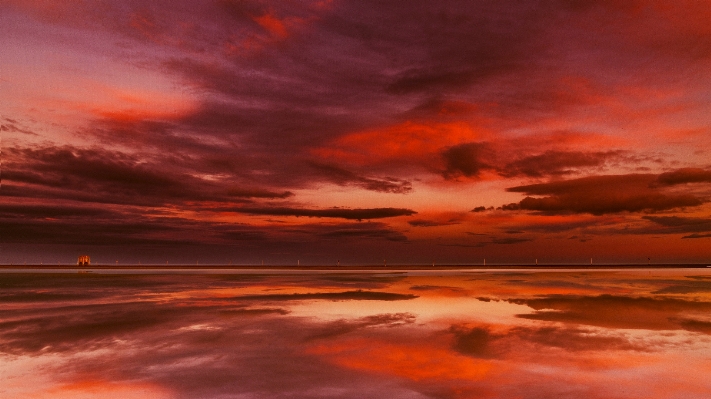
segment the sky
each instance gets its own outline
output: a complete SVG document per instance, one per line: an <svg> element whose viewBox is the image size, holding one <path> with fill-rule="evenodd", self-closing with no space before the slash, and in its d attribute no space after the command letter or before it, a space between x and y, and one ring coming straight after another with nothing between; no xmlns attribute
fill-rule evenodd
<svg viewBox="0 0 711 399"><path fill-rule="evenodd" d="M706 1L436 1L379 2L361 1L80 1L0 0L0 132L2 136L2 183L0 187L0 263L70 263L85 253L96 263L370 264L393 263L573 263L640 263L707 262L711 260L711 29L711 4Z"/></svg>
<svg viewBox="0 0 711 399"><path fill-rule="evenodd" d="M340 273L203 275L0 274L3 290L0 296L0 398L208 399L257 398L391 398L395 399L602 398L706 399L711 388L708 376L711 371L711 269L607 271L534 272L404 273Z"/></svg>

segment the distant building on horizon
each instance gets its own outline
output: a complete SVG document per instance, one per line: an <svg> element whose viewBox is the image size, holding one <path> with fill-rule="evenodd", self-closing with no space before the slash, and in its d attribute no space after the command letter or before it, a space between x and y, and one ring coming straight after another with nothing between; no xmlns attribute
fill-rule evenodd
<svg viewBox="0 0 711 399"><path fill-rule="evenodd" d="M87 255L82 255L78 257L77 265L83 266L90 265L90 257Z"/></svg>

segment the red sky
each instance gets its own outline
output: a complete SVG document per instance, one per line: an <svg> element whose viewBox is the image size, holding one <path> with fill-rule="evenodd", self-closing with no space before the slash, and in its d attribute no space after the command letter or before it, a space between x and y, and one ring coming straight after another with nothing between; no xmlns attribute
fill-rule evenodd
<svg viewBox="0 0 711 399"><path fill-rule="evenodd" d="M360 1L273 2L245 1L8 1L0 2L0 118L2 138L2 186L0 190L0 263L69 262L86 252L97 262L247 263L284 264L379 263L386 259L394 263L533 263L641 262L705 262L711 260L711 55L711 4L705 1L534 1L514 4L496 1L411 1L401 4Z"/></svg>

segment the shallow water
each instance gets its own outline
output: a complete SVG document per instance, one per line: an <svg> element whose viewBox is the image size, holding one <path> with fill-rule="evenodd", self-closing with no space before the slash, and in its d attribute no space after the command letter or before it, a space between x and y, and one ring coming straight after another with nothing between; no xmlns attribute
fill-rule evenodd
<svg viewBox="0 0 711 399"><path fill-rule="evenodd" d="M476 398L709 398L711 389L711 269L565 270L415 270L316 272L292 270L209 270L199 274L193 270L153 271L93 270L85 275L68 268L64 273L20 273L17 269L0 275L0 398L250 398L299 397Z"/></svg>

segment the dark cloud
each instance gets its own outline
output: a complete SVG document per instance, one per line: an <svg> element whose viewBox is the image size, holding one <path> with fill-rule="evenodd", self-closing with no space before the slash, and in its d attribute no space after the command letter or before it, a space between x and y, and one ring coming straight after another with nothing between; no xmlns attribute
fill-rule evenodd
<svg viewBox="0 0 711 399"><path fill-rule="evenodd" d="M555 223L538 224L534 223L515 225L515 228L530 232L555 233L573 230L586 230L593 229L599 226L614 225L618 220L600 216L586 220L562 221Z"/></svg>
<svg viewBox="0 0 711 399"><path fill-rule="evenodd" d="M306 300L363 300L388 301L407 300L416 298L419 296L408 294L401 294L385 292L369 291L356 290L356 291L333 292L325 293L281 294L245 295L233 298L239 300L253 301L257 300L264 301L283 301Z"/></svg>
<svg viewBox="0 0 711 399"><path fill-rule="evenodd" d="M250 188L252 189L244 188L232 188L227 191L227 195L234 197L243 198L255 198L278 199L283 199L294 196L293 192L288 191L278 192L262 189Z"/></svg>
<svg viewBox="0 0 711 399"><path fill-rule="evenodd" d="M477 297L476 299L483 302L491 302L492 300L491 298L485 297ZM497 301L499 300L494 300Z"/></svg>
<svg viewBox="0 0 711 399"><path fill-rule="evenodd" d="M468 244L440 244L438 245L449 247L470 248L480 248L484 247L489 243L485 242L478 242L480 243Z"/></svg>
<svg viewBox="0 0 711 399"><path fill-rule="evenodd" d="M459 145L449 148L442 153L445 162L446 168L443 173L443 176L448 179L453 179L461 176L468 177L478 177L483 171L495 168L489 164L489 159L492 155L492 151L488 143L469 143Z"/></svg>
<svg viewBox="0 0 711 399"><path fill-rule="evenodd" d="M645 216L642 218L648 220L660 227L654 229L642 231L650 233L676 234L693 233L681 238L703 238L710 235L702 233L711 232L711 219L705 218L701 218L674 216Z"/></svg>
<svg viewBox="0 0 711 399"><path fill-rule="evenodd" d="M648 186L654 179L654 175L617 175L613 176L592 176L569 180L554 181L545 183L513 187L506 190L510 192L520 192L529 195L562 195L570 193L587 192L591 190L591 187L605 187L609 189L615 189L621 186Z"/></svg>
<svg viewBox="0 0 711 399"><path fill-rule="evenodd" d="M347 209L311 209L246 205L235 209L236 204L247 204L262 200L281 200L295 196L291 191L260 187L249 183L226 187L223 181L192 176L188 168L176 167L180 162L170 157L157 157L147 154L147 162L139 155L93 148L39 146L34 148L9 148L3 195L17 199L0 207L0 234L6 243L109 245L163 245L196 243L227 244L235 242L262 241L270 238L269 228L175 218L145 207L170 204L179 209L206 212L229 212L281 216L299 216L361 220L414 215L415 211L397 208ZM337 238L342 237L382 239L392 241L407 241L404 235L386 226L365 224L361 226L352 225L312 230L315 238ZM362 178L357 182L369 185L371 190L390 192L406 190L410 183ZM230 170L231 164L222 165L206 157L202 162L213 163L199 173L220 175ZM27 197L36 199L27 203L22 199ZM53 199L52 204L44 203L43 199Z"/></svg>
<svg viewBox="0 0 711 399"><path fill-rule="evenodd" d="M413 108L404 114L407 118L449 117L456 117L469 115L478 110L478 106L465 101L453 100L448 100L440 98L431 98Z"/></svg>
<svg viewBox="0 0 711 399"><path fill-rule="evenodd" d="M521 339L543 346L559 348L572 352L585 351L624 350L633 350L642 351L648 349L641 345L634 345L625 336L611 335L605 335L598 332L579 328L571 328L547 327L535 328L517 327L508 332Z"/></svg>
<svg viewBox="0 0 711 399"><path fill-rule="evenodd" d="M320 175L325 179L329 181L342 186L347 185L353 185L371 191L391 193L399 193L404 194L412 191L412 184L408 181L391 177L378 179L359 176L354 173L336 166L314 163L309 165Z"/></svg>
<svg viewBox="0 0 711 399"><path fill-rule="evenodd" d="M503 237L501 238L495 238L491 240L491 243L496 244L515 244L519 243L532 241L534 240L533 238L515 237Z"/></svg>
<svg viewBox="0 0 711 399"><path fill-rule="evenodd" d="M414 285L410 287L411 290L422 291L428 291L446 289L454 289L455 287L442 286L434 285Z"/></svg>
<svg viewBox="0 0 711 399"><path fill-rule="evenodd" d="M342 167L314 160L310 150L332 136L346 132L344 125L356 126L340 118L296 109L271 110L244 108L219 102L207 102L186 115L164 121L144 120L115 120L109 117L95 121L84 133L87 139L100 139L108 145L130 146L133 151L141 151L140 164L153 168L162 175L181 182L182 198L193 200L227 200L237 198L268 199L287 198L294 188L310 188L328 183L387 193L410 193L413 185L406 179L366 171L357 173ZM111 153L98 155L102 158L109 159L116 158ZM186 130L200 133L185 134ZM229 73L225 78L234 81ZM172 193L163 190L167 197ZM276 93L273 98L282 97Z"/></svg>
<svg viewBox="0 0 711 399"><path fill-rule="evenodd" d="M267 238L267 230L253 226L222 223L201 222L187 219L164 216L143 216L141 211L131 207L111 207L63 202L58 202L54 205L34 204L4 204L0 206L0 239L8 243L39 244L50 242L58 244L105 245L113 246L134 245L175 245L212 244L246 240L261 240Z"/></svg>
<svg viewBox="0 0 711 399"><path fill-rule="evenodd" d="M103 217L81 216L69 216L48 220L39 216L35 218L12 217L0 218L0 240L9 245L29 245L36 247L51 242L57 245L66 245L68 249L56 255L39 250L22 256L19 262L73 262L78 254L89 253L97 263L113 263L117 259L122 264L152 263L193 264L199 260L200 264L260 264L263 260L267 265L292 264L299 258L302 264L335 264L338 258L345 264L370 264L384 259L382 249L366 252L362 251L363 246L379 246L408 243L407 237L401 232L383 223L364 222L341 223L312 223L295 226L272 224L258 226L240 223L207 222L166 216L146 217L136 214L113 212ZM122 247L130 247L131 251L123 252ZM17 264L18 261L7 260L4 262Z"/></svg>
<svg viewBox="0 0 711 399"><path fill-rule="evenodd" d="M422 219L415 219L417 220L408 221L408 225L409 224L414 227L431 227L444 226L458 224L461 222L452 220L448 221L437 221Z"/></svg>
<svg viewBox="0 0 711 399"><path fill-rule="evenodd" d="M567 239L574 240L579 240L583 242L590 240L592 235L606 234L610 234L611 231L620 232L620 225L623 223L630 223L629 218L621 219L616 215L602 215L598 216L592 216L581 219L575 216L557 219L547 220L534 220L530 222L509 224L503 232L507 234L520 234L527 233L529 237L535 237L540 234L549 235L557 235L560 233L568 233ZM639 230L651 233L649 227ZM626 229L625 232L632 234L634 229Z"/></svg>
<svg viewBox="0 0 711 399"><path fill-rule="evenodd" d="M239 226L235 227L227 225L212 226L219 232L219 237L228 242L241 241L258 241L267 240L269 236L268 232L248 227Z"/></svg>
<svg viewBox="0 0 711 399"><path fill-rule="evenodd" d="M493 336L492 335L488 328L480 327L470 328L466 328L462 326L452 326L449 331L454 334L455 338L454 349L459 352L468 355L478 357L492 357L493 353L491 352L490 345L491 341L499 337Z"/></svg>
<svg viewBox="0 0 711 399"><path fill-rule="evenodd" d="M276 207L265 207L261 208L253 207L241 207L232 209L235 212L257 215L286 216L306 217L327 218L340 218L354 220L373 219L394 217L401 216L409 216L418 213L412 210L397 208L348 209L343 208L321 209L309 209Z"/></svg>
<svg viewBox="0 0 711 399"><path fill-rule="evenodd" d="M652 292L654 294L681 294L702 293L711 292L711 281L706 281L703 280L699 281L684 281L675 283Z"/></svg>
<svg viewBox="0 0 711 399"><path fill-rule="evenodd" d="M478 142L462 144L444 150L442 156L445 162L445 170L442 175L449 180L458 176L471 177L477 177L484 171L495 173L505 178L520 177L558 177L571 174L579 173L584 170L594 168L600 168L613 161L623 161L630 157L624 151L618 150L593 152L549 150L537 155L519 156L520 149L497 148L497 144L490 142ZM516 142L503 142L509 145Z"/></svg>
<svg viewBox="0 0 711 399"><path fill-rule="evenodd" d="M410 286L409 290L420 291L437 291L454 294L466 295L466 290L460 287L441 285L417 284L419 285L414 285Z"/></svg>
<svg viewBox="0 0 711 399"><path fill-rule="evenodd" d="M681 232L700 232L711 231L711 219L707 218L699 218L675 216L643 216L642 218L663 226L676 229Z"/></svg>
<svg viewBox="0 0 711 399"><path fill-rule="evenodd" d="M322 223L304 224L297 227L286 229L280 231L292 234L313 236L320 240L324 239L335 240L348 239L347 241L366 239L382 240L403 242L407 241L407 237L402 233L392 228L388 225L384 223L372 222L359 222L355 223Z"/></svg>
<svg viewBox="0 0 711 399"><path fill-rule="evenodd" d="M396 94L407 94L435 89L448 89L465 87L471 85L476 80L477 76L472 70L435 72L419 69L413 69L398 76L396 81L390 84L386 88L388 92Z"/></svg>
<svg viewBox="0 0 711 399"><path fill-rule="evenodd" d="M529 306L536 311L531 314L521 314L517 317L535 320L553 321L576 324L583 324L611 328L646 329L654 330L677 329L685 329L676 319L687 313L703 313L711 311L711 303L706 302L667 298L629 297L610 295L605 294L597 296L551 295L543 298L527 299L511 299L510 302Z"/></svg>
<svg viewBox="0 0 711 399"><path fill-rule="evenodd" d="M202 193L216 190L211 184L177 170L172 170L167 164L146 162L136 155L115 151L109 151L98 148L81 148L64 145L60 147L16 148L8 148L9 159L2 177L8 182L22 184L14 186L18 195L72 198L94 202L132 203L156 205L171 201L182 200L188 198L199 199L210 197Z"/></svg>
<svg viewBox="0 0 711 399"><path fill-rule="evenodd" d="M109 119L97 121L87 135L100 138L113 145L116 136L129 137L133 140L122 144L130 144L138 149L152 148L157 151L170 148L172 153L156 160L165 169L180 169L198 176L219 176L211 181L201 181L201 193L215 194L215 188L234 192L245 198L277 198L295 188L308 188L327 183L379 192L404 194L412 191L411 181L391 176L376 176L370 171L357 173L343 167L318 161L310 153L311 149L334 134L331 126L305 126L303 134L295 134L293 127L306 123L305 118L310 117L301 114L284 116L286 120L270 128L269 123L277 124L280 119L271 111L242 110L233 106L208 103L189 115L166 123L113 121ZM325 116L310 116L317 123L325 123ZM200 136L181 134L185 130L202 132ZM327 131L321 137L314 132ZM294 133L281 137L286 130ZM260 191L275 193L265 196ZM200 137L214 137L212 141ZM333 121L334 126L344 122ZM194 191L191 196L198 198Z"/></svg>
<svg viewBox="0 0 711 399"><path fill-rule="evenodd" d="M0 204L0 217L25 218L42 218L75 217L115 217L119 215L110 210L92 206L69 204L63 206L54 204L21 204Z"/></svg>
<svg viewBox="0 0 711 399"><path fill-rule="evenodd" d="M574 173L582 168L598 167L601 166L611 159L619 158L622 153L621 151L593 152L569 151L561 151L549 150L539 155L535 155L522 158L508 164L503 167L500 172L501 176L510 177L523 176L534 177L559 176Z"/></svg>
<svg viewBox="0 0 711 399"><path fill-rule="evenodd" d="M138 192L145 193L150 190L168 190L180 185L179 181L167 177L162 173L148 169L136 156L118 152L110 152L95 148L91 149L83 149L65 146L63 147L48 147L36 149L13 149L12 152L18 153L26 160L31 160L32 164L24 165L33 171L41 173L41 181L23 180L28 183L41 182L59 186L70 185L90 187L93 182L98 182L136 188ZM14 172L9 172L8 180L14 180ZM75 177L75 181L70 180Z"/></svg>
<svg viewBox="0 0 711 399"><path fill-rule="evenodd" d="M56 244L113 245L134 245L138 244L153 245L187 244L196 243L195 237L183 236L175 233L194 231L195 224L184 219L185 224L181 227L178 220L162 221L126 217L121 215L115 214L118 218L113 221L102 220L102 221L86 218L70 220L63 219L57 220L24 220L17 218L5 219L0 227L0 236L5 243L41 244L49 242Z"/></svg>
<svg viewBox="0 0 711 399"><path fill-rule="evenodd" d="M658 176L657 182L662 185L675 185L689 183L711 183L711 171L698 168L684 168L669 172L663 173Z"/></svg>
<svg viewBox="0 0 711 399"><path fill-rule="evenodd" d="M707 234L692 234L685 236L682 237L682 239L690 239L703 238L707 238L711 237L711 233Z"/></svg>
<svg viewBox="0 0 711 399"><path fill-rule="evenodd" d="M518 326L505 331L493 332L486 326L472 328L460 325L454 325L448 331L454 335L453 349L465 355L481 358L498 358L506 356L507 352L520 351L523 343L550 348L559 348L571 352L617 350L645 350L644 346L632 345L627 338L619 335L603 335L598 332L580 328L570 327L554 327L550 326L535 328Z"/></svg>
<svg viewBox="0 0 711 399"><path fill-rule="evenodd" d="M389 78L385 87L388 92L404 96L424 92L441 92L456 91L489 78L524 66L517 62L532 55L530 49L536 36L531 34L540 22L527 8L508 8L494 2L485 1L478 4L476 10L463 7L457 3L433 5L423 2L412 3L406 16L400 13L396 7L373 4L363 7L345 4L337 8L334 16L324 20L324 24L337 33L356 40L380 51L390 52L391 56L389 63L401 66L400 72ZM507 25L519 21L515 30L498 30L493 27L498 23ZM371 24L373 20L388 21L377 25ZM428 32L424 37L421 32ZM411 51L420 48L418 52Z"/></svg>
<svg viewBox="0 0 711 399"><path fill-rule="evenodd" d="M239 308L233 309L219 311L219 315L222 317L238 317L251 316L276 315L286 315L290 313L288 310L279 308Z"/></svg>
<svg viewBox="0 0 711 399"><path fill-rule="evenodd" d="M529 210L547 213L590 213L596 215L623 212L650 212L697 206L703 204L706 200L690 194L683 194L665 193L650 186L657 180L655 175L630 174L623 175L591 176L577 179L558 181L508 188L507 191L524 193L528 196L518 203L503 205L502 210ZM541 198L530 197L530 195L545 196Z"/></svg>
<svg viewBox="0 0 711 399"><path fill-rule="evenodd" d="M677 322L686 330L698 332L706 334L711 335L711 322L707 321L690 319L681 319Z"/></svg>
<svg viewBox="0 0 711 399"><path fill-rule="evenodd" d="M464 243L458 243L440 244L440 245L457 247L472 248L480 248L485 247L491 244L502 245L511 245L534 241L536 239L532 237L491 237L487 234L482 233L466 232L469 236L481 237L481 241L477 240L476 242Z"/></svg>
<svg viewBox="0 0 711 399"><path fill-rule="evenodd" d="M18 122L12 119L4 118L7 123L0 124L0 132L19 133L32 136L38 136L38 134L34 132L29 129L18 126Z"/></svg>
<svg viewBox="0 0 711 399"><path fill-rule="evenodd" d="M407 237L401 233L383 225L377 226L354 226L343 226L335 228L324 228L322 233L318 233L320 237L326 238L337 239L384 239L390 241L398 241L402 242L407 241Z"/></svg>

